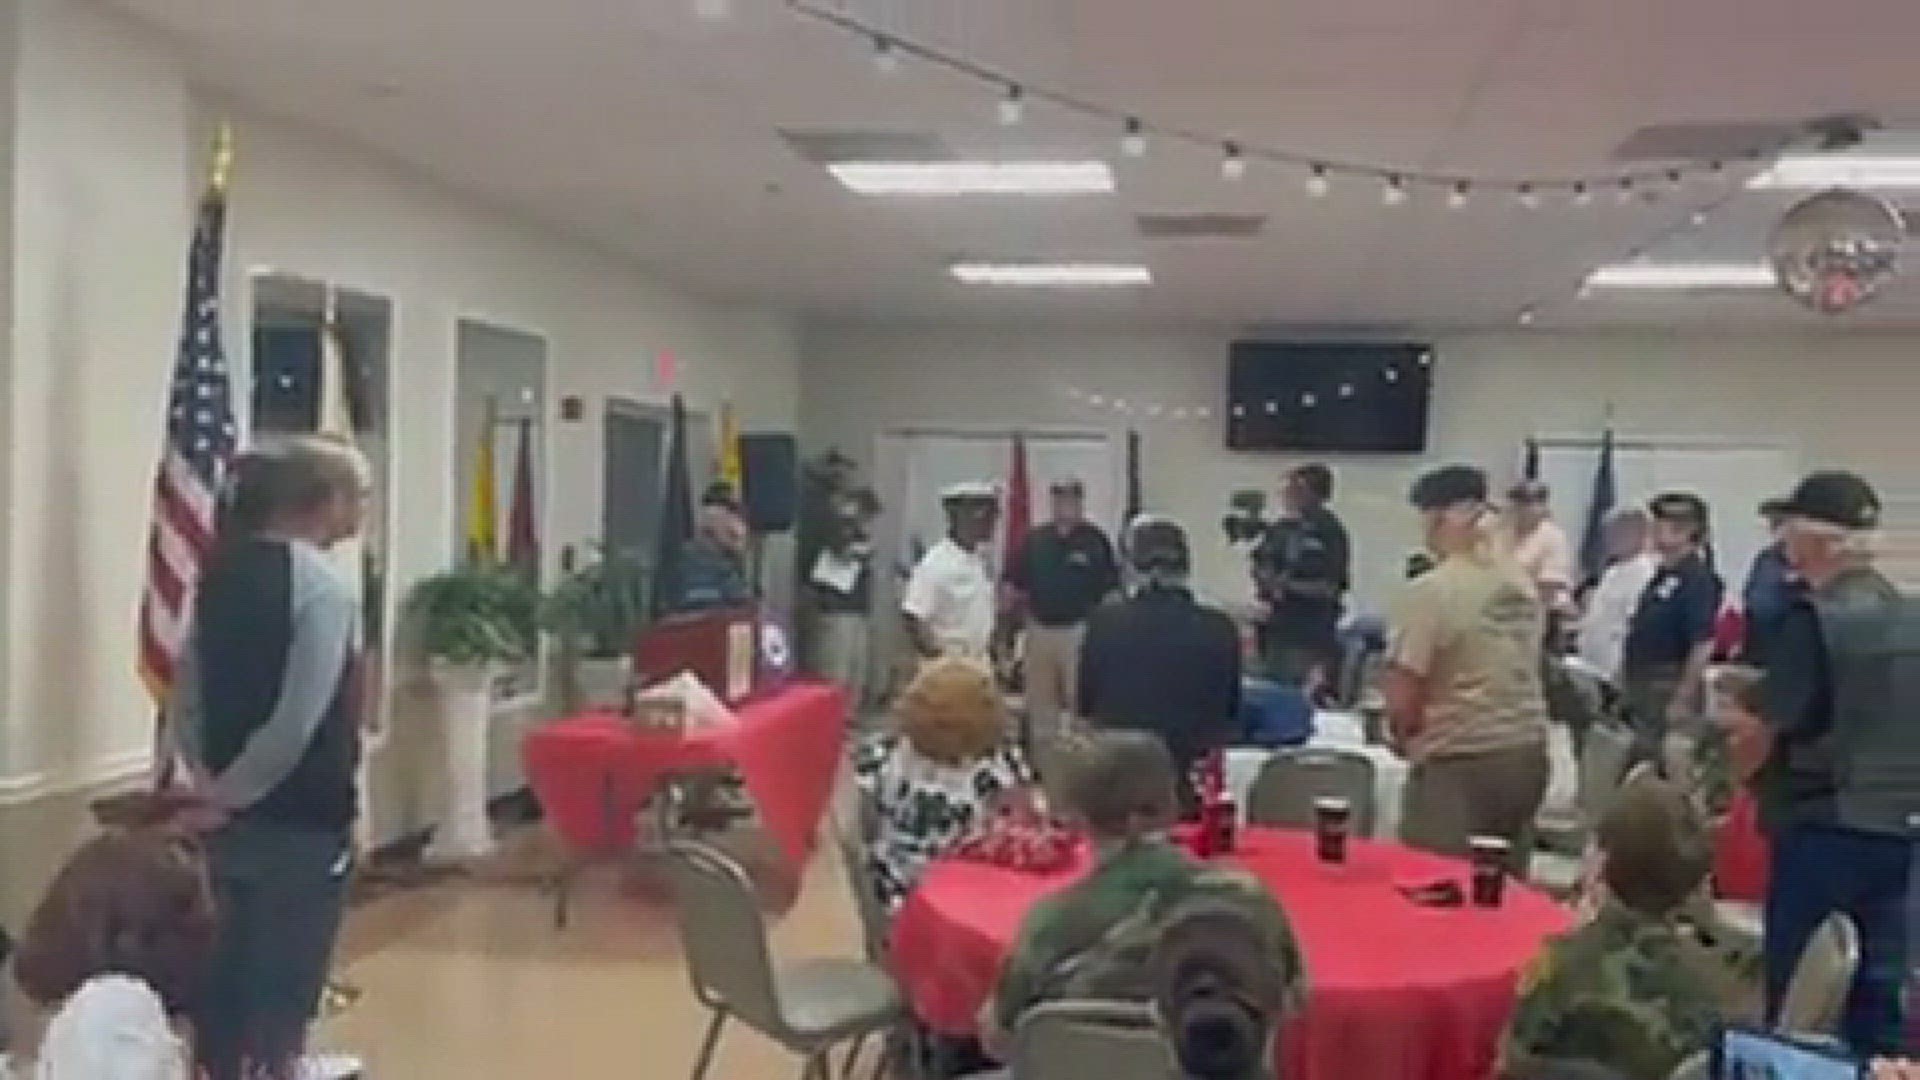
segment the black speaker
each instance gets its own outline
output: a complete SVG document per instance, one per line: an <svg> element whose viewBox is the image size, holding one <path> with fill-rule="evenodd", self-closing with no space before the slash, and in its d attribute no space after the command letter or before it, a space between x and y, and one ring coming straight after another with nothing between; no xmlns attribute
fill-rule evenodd
<svg viewBox="0 0 1920 1080"><path fill-rule="evenodd" d="M759 433L741 435L740 446L744 490L742 494L746 522L754 533L778 533L792 530L796 521L799 497L798 449L796 436L783 433Z"/></svg>

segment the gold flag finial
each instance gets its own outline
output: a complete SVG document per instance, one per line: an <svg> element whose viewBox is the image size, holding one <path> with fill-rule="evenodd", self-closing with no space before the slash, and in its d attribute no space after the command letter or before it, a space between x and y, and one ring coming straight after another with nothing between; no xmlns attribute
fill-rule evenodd
<svg viewBox="0 0 1920 1080"><path fill-rule="evenodd" d="M209 183L212 191L216 194L224 195L227 191L231 177L233 162L233 129L230 123L223 121L218 124L214 138L212 164Z"/></svg>

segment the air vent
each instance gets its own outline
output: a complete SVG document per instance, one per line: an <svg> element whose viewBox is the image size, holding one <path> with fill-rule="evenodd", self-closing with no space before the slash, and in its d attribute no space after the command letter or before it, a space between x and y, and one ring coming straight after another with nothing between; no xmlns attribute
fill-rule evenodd
<svg viewBox="0 0 1920 1080"><path fill-rule="evenodd" d="M1136 216L1137 232L1144 238L1162 240L1208 239L1246 239L1260 236L1267 220L1262 214L1204 213L1147 213Z"/></svg>
<svg viewBox="0 0 1920 1080"><path fill-rule="evenodd" d="M820 164L851 161L937 161L955 159L955 153L936 136L923 133L860 131L804 131L780 130L780 137L802 158Z"/></svg>
<svg viewBox="0 0 1920 1080"><path fill-rule="evenodd" d="M1773 122L1732 122L1715 124L1676 124L1647 126L1631 133L1613 152L1613 159L1625 162L1700 160L1738 160L1757 150L1777 147L1804 130L1804 124Z"/></svg>

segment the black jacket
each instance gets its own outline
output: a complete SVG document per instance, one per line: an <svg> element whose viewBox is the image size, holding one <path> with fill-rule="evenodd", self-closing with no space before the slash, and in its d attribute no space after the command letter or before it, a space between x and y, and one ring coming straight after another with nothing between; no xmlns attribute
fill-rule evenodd
<svg viewBox="0 0 1920 1080"><path fill-rule="evenodd" d="M1239 634L1232 620L1219 611L1198 604L1186 589L1148 587L1128 600L1103 606L1091 615L1081 653L1078 692L1079 711L1097 726L1159 733L1183 768L1208 751L1230 743L1237 727L1241 693L1241 654Z"/></svg>

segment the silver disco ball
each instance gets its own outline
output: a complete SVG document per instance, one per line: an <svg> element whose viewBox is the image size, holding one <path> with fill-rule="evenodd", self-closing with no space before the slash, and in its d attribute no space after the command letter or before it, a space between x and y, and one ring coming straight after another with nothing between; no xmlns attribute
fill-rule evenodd
<svg viewBox="0 0 1920 1080"><path fill-rule="evenodd" d="M1896 273L1899 252L1906 231L1899 211L1881 199L1855 191L1834 189L1809 197L1788 210L1776 227L1770 244L1771 262L1778 284L1788 294L1814 310L1831 315L1847 312L1873 297Z"/></svg>

